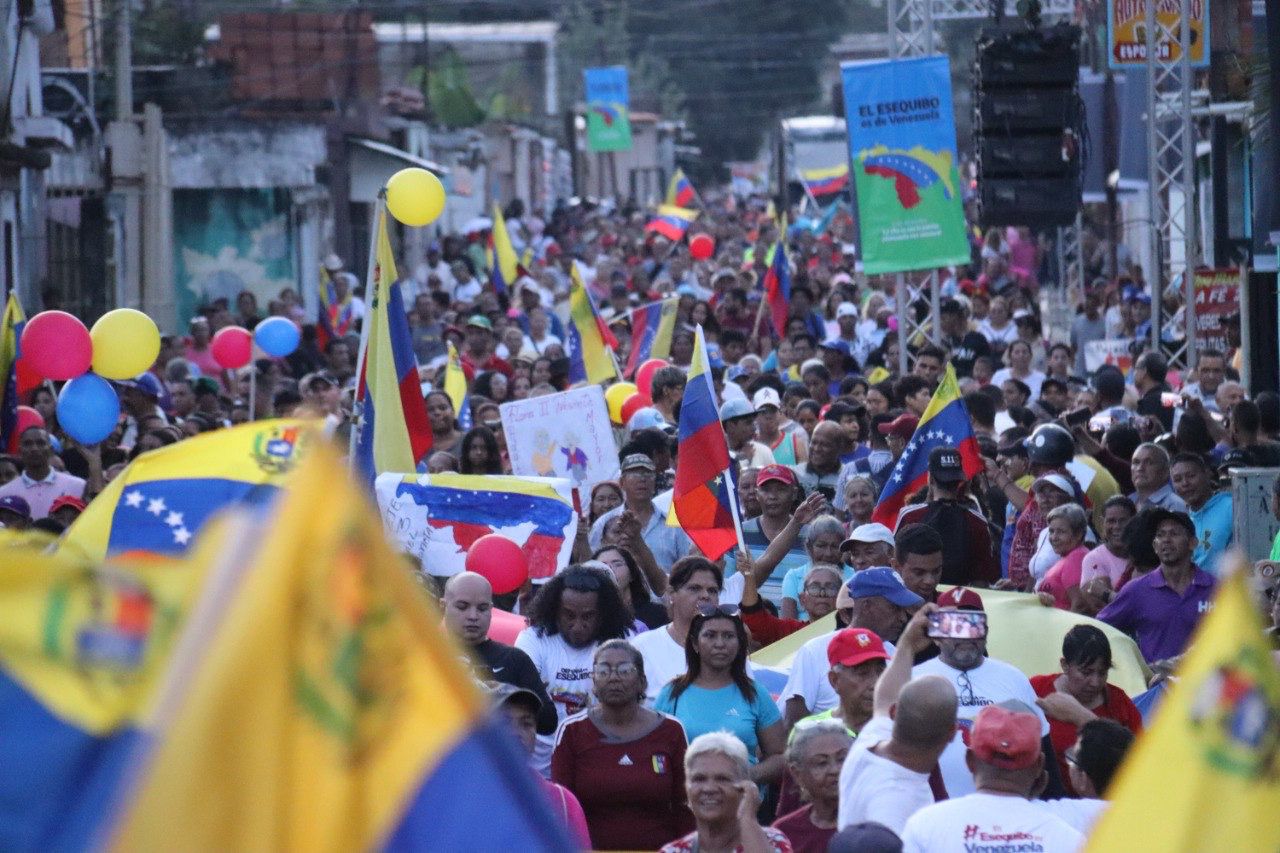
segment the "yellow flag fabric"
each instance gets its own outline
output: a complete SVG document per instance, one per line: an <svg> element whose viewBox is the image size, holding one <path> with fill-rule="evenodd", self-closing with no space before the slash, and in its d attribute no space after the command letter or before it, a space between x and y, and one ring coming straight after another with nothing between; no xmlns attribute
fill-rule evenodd
<svg viewBox="0 0 1280 853"><path fill-rule="evenodd" d="M158 704L154 751L138 765L139 781L109 839L120 850L363 850L385 845L411 807L424 808L418 793L476 725L484 700L460 662L463 653L440 631L438 618L402 560L387 544L379 517L328 446L316 446L300 466L295 481L268 518L241 519L242 529L228 549L245 551L209 576L210 590L194 612ZM468 790L468 781L454 773L434 800L434 821L443 828L461 807L444 794ZM490 791L474 806L504 817L509 804ZM495 829L471 812L464 815L480 846ZM516 767L493 768L478 760L475 772L485 778L521 773ZM431 846L439 837L426 835L415 846Z"/></svg>
<svg viewBox="0 0 1280 853"><path fill-rule="evenodd" d="M1246 584L1246 571L1240 566L1221 584L1211 613L1203 620L1151 725L1137 741L1107 795L1113 802L1089 838L1088 851L1274 851L1280 848L1280 675Z"/></svg>
<svg viewBox="0 0 1280 853"><path fill-rule="evenodd" d="M469 420L467 380L461 364L460 357L453 343L448 342L448 354L443 385L443 389L449 397L453 405L455 415L461 420ZM468 416L464 418L464 411Z"/></svg>
<svg viewBox="0 0 1280 853"><path fill-rule="evenodd" d="M501 209L495 201L493 205L492 248L490 260L492 278L499 293L505 294L513 287L519 274L518 261Z"/></svg>
<svg viewBox="0 0 1280 853"><path fill-rule="evenodd" d="M1113 666L1108 681L1133 697L1144 692L1150 672L1132 638L1106 624L1082 615L1044 606L1032 594L979 589L989 621L988 649L991 656L1011 664L1028 676L1060 671L1062 637L1076 624L1092 624L1106 634L1112 646ZM834 630L834 616L831 615L751 655L753 663L778 668L789 668L795 653L808 640Z"/></svg>

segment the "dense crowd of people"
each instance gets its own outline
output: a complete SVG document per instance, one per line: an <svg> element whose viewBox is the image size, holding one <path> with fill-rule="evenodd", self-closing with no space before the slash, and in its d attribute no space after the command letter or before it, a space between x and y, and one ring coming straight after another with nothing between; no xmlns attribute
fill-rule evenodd
<svg viewBox="0 0 1280 853"><path fill-rule="evenodd" d="M1075 849L1105 805L1106 788L1143 720L1127 694L1107 681L1114 651L1106 633L1085 619L1061 638L1061 671L1030 676L989 654L983 629L970 636L931 636L930 616L941 611L983 613L985 588L1034 593L1044 606L1089 616L1130 635L1154 672L1168 674L1211 604L1222 557L1234 540L1229 468L1280 465L1280 396L1269 390L1252 397L1240 383L1238 352L1201 351L1193 373L1178 373L1150 343L1151 294L1139 269L1089 236L1090 279L1068 328L1045 328L1039 289L1055 279L1051 251L1025 229L974 231L972 264L941 271L941 311L931 318L926 290L899 306L891 277L862 276L854 257L852 223L838 216L828 231L780 230L761 200L719 198L692 227L716 238L715 256L705 261L645 230L644 210L588 202L560 205L544 220L515 203L506 212L523 275L504 289L489 276L485 231L446 236L420 259L402 258L402 292L434 442L422 472L511 473L500 405L569 388L568 292L580 279L618 339L617 362L628 363L631 310L662 298L678 298L675 330L645 406L618 427L620 476L586 492L571 564L544 584L497 598L483 576L420 570L439 595L447 629L464 645L545 784L551 807L583 848L656 850L947 850L1023 832L1048 850ZM99 446L80 446L58 428L54 387L41 385L26 400L45 420L17 437L15 454L0 456L0 525L60 533L129 461L148 451L256 417L314 415L341 437L351 428L364 284L334 256L324 262L325 303L304 307L291 289L261 308L252 292L201 307L184 335L167 336L153 371L119 385L123 410L118 430ZM737 486L745 549L709 560L667 516L680 447L676 438L697 325L702 328ZM971 478L951 447L930 453L927 484L887 525L871 517L947 369L953 369L985 468ZM279 315L300 323L304 342L293 355L223 372L209 352L213 332ZM797 650L786 684L776 696L754 673L749 653L835 614L835 625ZM761 294L772 247L783 239L792 270L786 329L775 329ZM1086 367L1087 343L1129 339L1133 368ZM469 410L459 412L443 384L450 343L460 352ZM513 646L487 638L495 605L528 617ZM906 336L908 312L926 331ZM1270 604L1269 625L1280 625L1280 603ZM1099 264L1114 255L1127 263L1117 270Z"/></svg>

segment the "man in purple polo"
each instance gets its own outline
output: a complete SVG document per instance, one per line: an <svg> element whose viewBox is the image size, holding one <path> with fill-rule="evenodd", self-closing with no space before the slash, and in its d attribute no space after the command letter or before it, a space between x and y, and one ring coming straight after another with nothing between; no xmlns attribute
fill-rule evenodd
<svg viewBox="0 0 1280 853"><path fill-rule="evenodd" d="M1194 525L1186 513L1160 509L1155 518L1153 548L1161 563L1155 570L1126 584L1098 615L1099 619L1134 636L1145 659L1152 664L1182 655L1200 619L1211 609L1216 583L1214 577L1197 566L1191 559L1197 544Z"/></svg>

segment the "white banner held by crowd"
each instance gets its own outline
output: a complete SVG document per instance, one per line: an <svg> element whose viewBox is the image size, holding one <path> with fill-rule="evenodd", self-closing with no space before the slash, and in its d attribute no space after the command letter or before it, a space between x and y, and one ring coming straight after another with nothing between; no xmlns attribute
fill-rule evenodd
<svg viewBox="0 0 1280 853"><path fill-rule="evenodd" d="M568 478L575 488L584 489L602 481L617 479L619 475L618 452L609 418L602 387L592 385L555 394L504 403L500 409L512 471L515 475Z"/></svg>

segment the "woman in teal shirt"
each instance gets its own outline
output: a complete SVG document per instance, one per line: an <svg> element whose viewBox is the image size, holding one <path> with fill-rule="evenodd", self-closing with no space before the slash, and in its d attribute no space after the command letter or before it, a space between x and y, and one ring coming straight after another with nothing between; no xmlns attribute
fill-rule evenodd
<svg viewBox="0 0 1280 853"><path fill-rule="evenodd" d="M707 605L692 620L685 648L687 672L662 688L655 703L656 710L673 716L681 722L690 741L706 732L727 731L745 743L751 761L750 776L759 785L780 780L784 764L785 736L780 712L764 685L750 677L746 671L748 636L735 605Z"/></svg>

